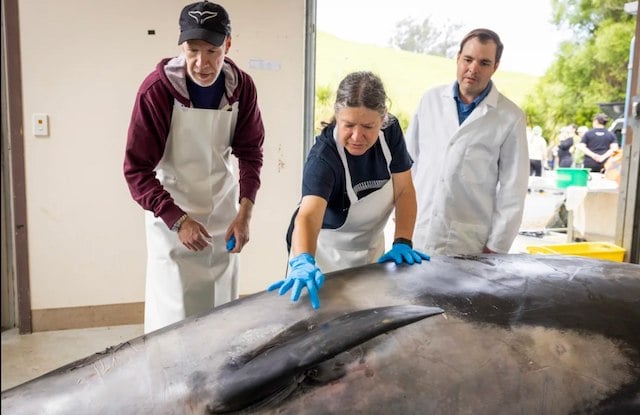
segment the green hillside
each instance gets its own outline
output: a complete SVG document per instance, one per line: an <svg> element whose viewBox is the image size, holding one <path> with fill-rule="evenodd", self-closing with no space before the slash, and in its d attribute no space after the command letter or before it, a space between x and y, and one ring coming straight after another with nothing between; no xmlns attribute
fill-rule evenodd
<svg viewBox="0 0 640 415"><path fill-rule="evenodd" d="M453 82L456 75L455 60L394 49L347 41L323 32L318 32L316 47L316 111L315 115L316 127L321 121L330 119L336 88L342 78L350 72L360 70L369 70L381 76L391 102L390 112L398 116L405 128L420 98L426 89L436 85ZM530 92L538 81L538 77L526 74L502 71L499 68L493 78L496 85L503 94L519 104L523 102L524 97Z"/></svg>

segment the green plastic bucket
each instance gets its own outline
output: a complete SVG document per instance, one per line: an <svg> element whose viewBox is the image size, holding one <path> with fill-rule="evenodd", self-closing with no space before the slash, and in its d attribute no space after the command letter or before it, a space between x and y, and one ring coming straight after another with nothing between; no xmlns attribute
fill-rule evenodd
<svg viewBox="0 0 640 415"><path fill-rule="evenodd" d="M571 186L587 186L589 178L590 169L578 168L558 168L556 172L556 186L559 188L565 188Z"/></svg>

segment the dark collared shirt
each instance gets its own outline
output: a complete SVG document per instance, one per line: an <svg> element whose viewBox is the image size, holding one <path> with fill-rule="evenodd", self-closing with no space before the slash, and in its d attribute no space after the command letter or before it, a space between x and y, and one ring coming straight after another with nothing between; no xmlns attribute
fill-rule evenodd
<svg viewBox="0 0 640 415"><path fill-rule="evenodd" d="M459 84L457 80L453 86L453 93L457 106L458 117L460 126L465 120L479 104L488 94L491 89L492 85L492 81L490 81L486 87L479 96L474 99L470 104L466 104L460 99L459 90Z"/></svg>

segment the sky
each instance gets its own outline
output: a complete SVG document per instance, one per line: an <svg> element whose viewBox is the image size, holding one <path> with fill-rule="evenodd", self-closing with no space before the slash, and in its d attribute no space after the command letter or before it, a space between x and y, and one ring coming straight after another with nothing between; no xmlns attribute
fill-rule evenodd
<svg viewBox="0 0 640 415"><path fill-rule="evenodd" d="M376 0L317 0L316 22L318 30L329 33L346 40L368 43L383 46L389 46L389 40L393 35L397 22L408 17L413 17L417 23L428 17L435 25L450 24L462 24L461 36L472 29L480 27L486 27L498 33L504 45L504 49L499 70L515 71L538 76L544 74L552 62L561 42L570 38L570 32L558 30L550 21L552 12L550 0L397 0L386 1Z"/></svg>

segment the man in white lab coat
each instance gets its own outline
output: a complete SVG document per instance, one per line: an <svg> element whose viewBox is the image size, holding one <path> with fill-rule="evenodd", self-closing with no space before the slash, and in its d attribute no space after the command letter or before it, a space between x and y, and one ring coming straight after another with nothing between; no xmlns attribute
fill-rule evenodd
<svg viewBox="0 0 640 415"><path fill-rule="evenodd" d="M489 29L474 29L462 39L457 57L457 79L454 83L432 88L423 95L407 131L407 146L415 162L412 169L418 200L418 213L414 235L414 246L424 252L446 255L456 254L507 253L520 227L528 184L529 167L525 114L518 106L501 94L490 79L499 66L503 46L498 35Z"/></svg>

